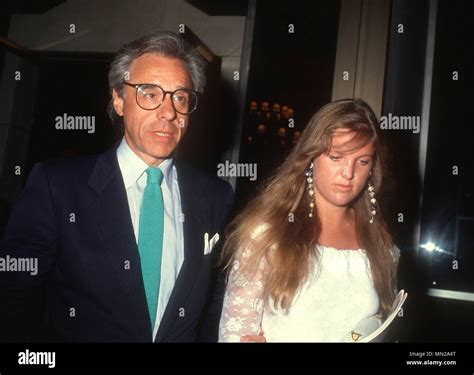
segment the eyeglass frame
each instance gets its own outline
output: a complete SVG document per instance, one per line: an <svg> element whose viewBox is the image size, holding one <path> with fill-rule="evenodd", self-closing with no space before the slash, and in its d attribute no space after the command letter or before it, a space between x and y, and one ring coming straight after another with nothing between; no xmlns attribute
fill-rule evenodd
<svg viewBox="0 0 474 375"><path fill-rule="evenodd" d="M155 110L160 107L163 103L165 99L167 94L170 94L171 102L174 110L178 113L184 115L188 115L192 113L197 109L198 101L198 93L194 90L186 88L180 88L173 91L166 91L160 86L156 84L146 83L135 84L125 81L121 84L135 88L136 92L135 93L135 97L137 105L144 110L150 111ZM163 98L161 102L154 108L150 109L144 108L139 104L138 99L138 93L140 86L144 85L155 86L159 88L163 93ZM175 93L181 90L189 91L195 94L196 98L196 102L194 108L189 112L183 113L176 109L174 102L172 98Z"/></svg>

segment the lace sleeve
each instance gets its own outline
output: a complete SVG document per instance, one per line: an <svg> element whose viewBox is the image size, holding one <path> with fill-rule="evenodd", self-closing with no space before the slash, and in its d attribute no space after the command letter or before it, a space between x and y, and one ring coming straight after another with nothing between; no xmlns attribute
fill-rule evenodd
<svg viewBox="0 0 474 375"><path fill-rule="evenodd" d="M263 275L264 261L261 262L256 273L249 278L247 274L240 272L241 266L245 260L249 256L248 250L243 252L241 259L234 261L229 277L224 298L223 307L219 328L219 342L240 342L241 336L248 335L257 335L260 333L263 313L263 302L262 298L263 286Z"/></svg>

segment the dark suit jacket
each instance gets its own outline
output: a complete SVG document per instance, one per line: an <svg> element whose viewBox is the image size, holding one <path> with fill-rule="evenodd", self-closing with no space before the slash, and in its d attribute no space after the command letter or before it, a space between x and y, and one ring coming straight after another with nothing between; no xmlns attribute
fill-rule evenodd
<svg viewBox="0 0 474 375"><path fill-rule="evenodd" d="M3 272L0 288L4 291L2 304L4 324L8 325L23 314L19 310L26 299L22 293L33 290L41 294L35 306L40 314L38 336L23 339L68 342L151 342L152 328L148 313L137 245L135 239L125 190L116 155L116 146L101 155L35 164L25 188L12 212L5 234L0 256L38 257L39 273L35 277L26 272ZM223 181L176 163L184 219L184 261L156 336L156 342L195 342L209 290L211 262L212 254L204 256L204 234L209 232L209 238L220 231L233 201L233 193L230 185Z"/></svg>

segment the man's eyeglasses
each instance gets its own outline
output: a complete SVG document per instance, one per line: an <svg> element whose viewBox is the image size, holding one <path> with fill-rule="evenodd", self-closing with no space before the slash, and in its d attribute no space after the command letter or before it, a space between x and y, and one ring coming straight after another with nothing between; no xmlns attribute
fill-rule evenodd
<svg viewBox="0 0 474 375"><path fill-rule="evenodd" d="M152 84L136 84L125 82L122 83L136 89L136 102L143 110L153 110L159 107L163 102L167 94L170 94L173 107L177 113L185 115L192 113L197 107L198 94L193 90L182 88L184 89L178 89L174 91L166 91L158 85Z"/></svg>

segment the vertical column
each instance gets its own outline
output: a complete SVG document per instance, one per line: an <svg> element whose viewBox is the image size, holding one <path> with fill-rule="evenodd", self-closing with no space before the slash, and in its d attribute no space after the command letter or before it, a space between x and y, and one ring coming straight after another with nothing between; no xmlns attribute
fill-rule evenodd
<svg viewBox="0 0 474 375"><path fill-rule="evenodd" d="M256 12L256 0L249 0L244 34L240 67L238 97L237 117L236 122L232 145L232 148L225 153L223 159L235 164L238 163L240 150L242 129L243 127L245 100L246 96L250 62L255 20ZM228 177L227 179L234 189L236 188L236 176L232 177Z"/></svg>
<svg viewBox="0 0 474 375"><path fill-rule="evenodd" d="M382 110L386 57L390 10L390 0L341 0L341 8L339 30L332 100L352 97L357 97L367 101L378 117L381 115Z"/></svg>

